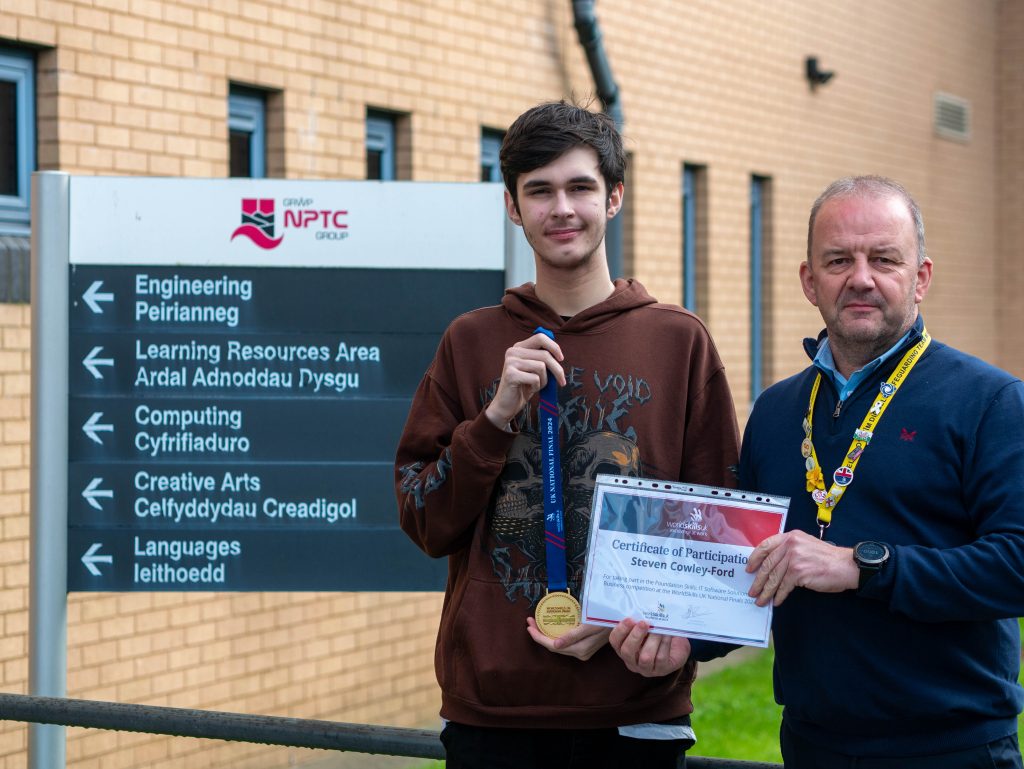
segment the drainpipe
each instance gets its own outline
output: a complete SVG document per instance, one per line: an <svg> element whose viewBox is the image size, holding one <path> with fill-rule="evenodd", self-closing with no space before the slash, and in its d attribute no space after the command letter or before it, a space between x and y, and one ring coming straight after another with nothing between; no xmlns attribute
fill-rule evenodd
<svg viewBox="0 0 1024 769"><path fill-rule="evenodd" d="M619 89L612 76L610 64L604 49L602 34L594 11L595 0L572 0L574 21L579 41L585 52L599 99L601 100L604 112L612 118L621 134L624 122L619 95ZM612 278L620 277L623 271L622 224L624 211L620 210L619 214L609 223L606 235L606 247L610 273Z"/></svg>

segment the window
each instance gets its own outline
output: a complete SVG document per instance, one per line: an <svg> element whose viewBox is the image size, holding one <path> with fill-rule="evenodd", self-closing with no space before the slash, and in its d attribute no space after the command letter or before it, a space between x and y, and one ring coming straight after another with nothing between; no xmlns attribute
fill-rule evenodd
<svg viewBox="0 0 1024 769"><path fill-rule="evenodd" d="M765 268L768 263L769 239L770 213L769 208L770 178L753 174L750 186L750 277L751 361L751 403L764 390L764 373L767 366L766 343L768 336L768 313L765 288L770 272Z"/></svg>
<svg viewBox="0 0 1024 769"><path fill-rule="evenodd" d="M484 128L481 135L480 164L480 182L501 182L503 179L501 174L499 156L500 150L504 137L504 132L491 129Z"/></svg>
<svg viewBox="0 0 1024 769"><path fill-rule="evenodd" d="M393 114L368 109L366 121L366 179L371 180L391 181L397 179L395 142L396 132L396 121Z"/></svg>
<svg viewBox="0 0 1024 769"><path fill-rule="evenodd" d="M35 169L36 144L34 58L27 52L0 47L0 234L28 235L30 219L30 190L31 174Z"/></svg>
<svg viewBox="0 0 1024 769"><path fill-rule="evenodd" d="M682 192L683 236L682 270L683 288L683 306L693 312L706 312L706 197L705 185L706 169L702 166L685 164L683 169Z"/></svg>
<svg viewBox="0 0 1024 769"><path fill-rule="evenodd" d="M635 234L636 230L636 214L632 196L628 191L638 189L636 166L631 152L627 152L624 186L627 193L623 197L621 206L618 213L608 224L606 234L606 247L610 272L613 279L633 274L636 270Z"/></svg>
<svg viewBox="0 0 1024 769"><path fill-rule="evenodd" d="M229 176L236 177L262 178L266 176L266 98L260 91L232 85L229 92Z"/></svg>

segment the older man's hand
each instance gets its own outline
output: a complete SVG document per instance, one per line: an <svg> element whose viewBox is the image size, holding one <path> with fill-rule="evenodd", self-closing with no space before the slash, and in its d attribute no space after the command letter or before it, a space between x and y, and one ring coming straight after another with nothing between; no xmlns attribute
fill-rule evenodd
<svg viewBox="0 0 1024 769"><path fill-rule="evenodd" d="M767 538L753 550L746 566L746 572L757 574L748 594L756 599L757 606L764 606L771 602L778 607L797 586L820 592L837 592L857 588L859 583L859 570L854 561L852 549L835 546L801 531L791 531Z"/></svg>

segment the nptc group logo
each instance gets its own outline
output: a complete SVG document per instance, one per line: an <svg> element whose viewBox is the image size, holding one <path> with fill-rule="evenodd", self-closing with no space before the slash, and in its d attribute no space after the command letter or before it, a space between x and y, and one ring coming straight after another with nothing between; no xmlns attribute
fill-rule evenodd
<svg viewBox="0 0 1024 769"><path fill-rule="evenodd" d="M348 210L331 207L314 206L314 199L305 197L285 197L282 201L283 215L282 230L294 229L307 232L318 242L345 241L349 237ZM234 230L231 241L241 234L261 249L274 249L282 243L285 234L275 238L275 199L243 198L241 202L241 226Z"/></svg>
<svg viewBox="0 0 1024 769"><path fill-rule="evenodd" d="M275 203L274 199L258 199L246 198L241 200L241 225L232 233L231 240L240 235L247 237L256 245L264 249L274 249L283 241L283 236L274 239L275 229L275 219L274 215Z"/></svg>

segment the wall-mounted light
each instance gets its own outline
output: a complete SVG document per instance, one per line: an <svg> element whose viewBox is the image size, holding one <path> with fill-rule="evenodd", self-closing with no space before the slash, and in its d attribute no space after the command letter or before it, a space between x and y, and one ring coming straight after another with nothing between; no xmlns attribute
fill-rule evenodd
<svg viewBox="0 0 1024 769"><path fill-rule="evenodd" d="M812 91L819 85L823 85L831 80L835 76L835 71L824 71L819 68L818 58L813 56L808 56L805 60L805 74Z"/></svg>

